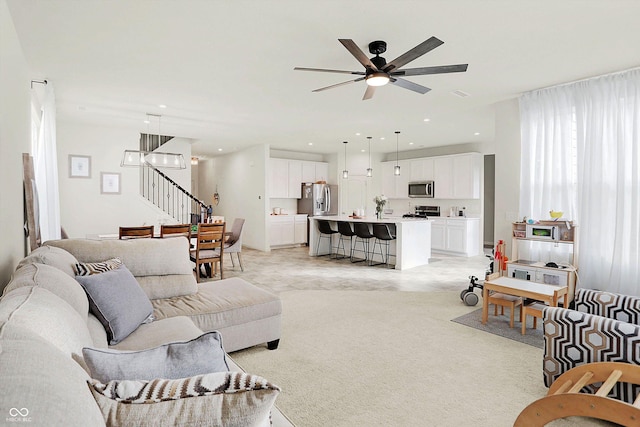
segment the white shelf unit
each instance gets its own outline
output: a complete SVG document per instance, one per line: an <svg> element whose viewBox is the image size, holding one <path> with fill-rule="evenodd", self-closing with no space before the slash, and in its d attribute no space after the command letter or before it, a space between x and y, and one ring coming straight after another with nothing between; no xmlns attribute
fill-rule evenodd
<svg viewBox="0 0 640 427"><path fill-rule="evenodd" d="M511 257L507 264L506 273L508 277L514 277L541 283L564 286L569 286L569 301L573 300L576 286L578 253L576 244L578 235L577 230L577 225L570 221L541 221L534 225L551 226L558 226L559 238L554 240L532 237L526 237L527 224L523 222L512 223L512 234ZM559 268L546 266L546 263L534 260L520 260L519 255L519 245L524 242L535 242L533 241L557 245L571 245L571 261L569 265L560 265Z"/></svg>

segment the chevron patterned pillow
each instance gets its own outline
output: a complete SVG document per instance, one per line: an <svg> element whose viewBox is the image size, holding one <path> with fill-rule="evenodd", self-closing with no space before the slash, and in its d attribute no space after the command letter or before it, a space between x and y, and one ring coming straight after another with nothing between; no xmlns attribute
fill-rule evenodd
<svg viewBox="0 0 640 427"><path fill-rule="evenodd" d="M113 258L102 262L86 263L75 263L76 276L86 276L103 273L107 271L115 270L120 267L124 263L118 258Z"/></svg>

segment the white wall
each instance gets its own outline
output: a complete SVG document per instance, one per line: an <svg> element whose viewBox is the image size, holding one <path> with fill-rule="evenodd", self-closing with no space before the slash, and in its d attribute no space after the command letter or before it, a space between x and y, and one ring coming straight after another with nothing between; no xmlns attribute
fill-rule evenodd
<svg viewBox="0 0 640 427"><path fill-rule="evenodd" d="M61 223L70 237L85 237L91 234L108 234L117 233L119 226L159 225L160 222L174 222L140 195L140 168L120 167L124 149L138 150L140 134L135 130L79 124L59 120L57 130L58 163L59 173L61 216ZM70 178L68 172L68 154L91 156L91 175L90 179ZM101 194L100 172L119 173L121 194ZM190 143L184 139L177 139L169 142L161 147L160 151L182 153L186 159L190 159ZM189 163L186 170L162 170L187 190L190 190L191 173Z"/></svg>
<svg viewBox="0 0 640 427"><path fill-rule="evenodd" d="M519 217L520 166L521 146L520 121L518 99L513 99L496 104L495 125L495 204L494 241L503 240L506 244L506 255L510 257L511 251L512 222L517 221Z"/></svg>
<svg viewBox="0 0 640 427"><path fill-rule="evenodd" d="M36 76L30 76L10 14L5 1L0 0L0 179L2 183L2 189L0 193L0 233L2 237L0 245L0 293L6 285L19 260L26 254L27 247L23 229L24 220L23 209L22 152L30 153L30 80Z"/></svg>
<svg viewBox="0 0 640 427"><path fill-rule="evenodd" d="M199 166L199 198L211 205L213 195L217 188L220 198L219 206L214 207L214 215L223 215L230 228L235 218L245 218L245 223L243 233L243 245L252 248L264 251L269 251L267 232L267 222L269 210L269 202L267 198L267 167L269 155L269 145L260 145L208 160L201 160Z"/></svg>

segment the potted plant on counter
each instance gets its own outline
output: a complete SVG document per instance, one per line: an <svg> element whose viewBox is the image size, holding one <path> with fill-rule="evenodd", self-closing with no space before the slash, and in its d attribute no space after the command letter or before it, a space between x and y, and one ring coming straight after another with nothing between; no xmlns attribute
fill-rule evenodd
<svg viewBox="0 0 640 427"><path fill-rule="evenodd" d="M379 195L374 198L374 202L376 203L376 215L377 219L382 219L382 217L383 209L388 199L387 197L383 195Z"/></svg>

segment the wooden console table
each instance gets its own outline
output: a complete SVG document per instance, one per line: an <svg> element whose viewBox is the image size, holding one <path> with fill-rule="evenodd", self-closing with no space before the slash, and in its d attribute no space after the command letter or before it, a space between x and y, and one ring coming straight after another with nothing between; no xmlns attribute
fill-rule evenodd
<svg viewBox="0 0 640 427"><path fill-rule="evenodd" d="M568 286L561 286L549 285L530 281L511 278L502 276L495 279L486 280L483 285L483 300L482 323L486 324L488 317L488 297L490 291L500 292L505 294L523 297L546 302L551 306L557 306L560 297L563 297L563 304L566 308L568 304Z"/></svg>

